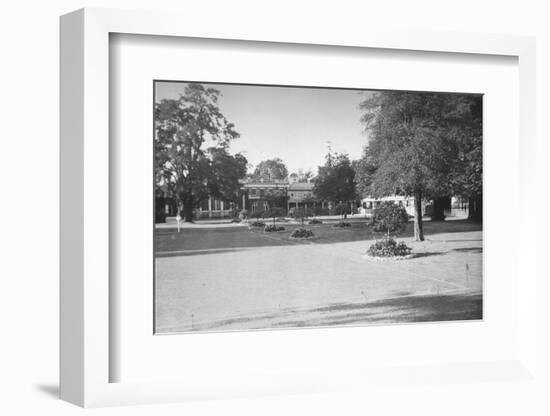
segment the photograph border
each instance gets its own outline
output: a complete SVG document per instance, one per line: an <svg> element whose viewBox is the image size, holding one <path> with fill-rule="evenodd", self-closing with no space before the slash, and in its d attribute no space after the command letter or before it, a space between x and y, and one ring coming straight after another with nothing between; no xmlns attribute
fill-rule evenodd
<svg viewBox="0 0 550 416"><path fill-rule="evenodd" d="M520 91L519 95L520 179L519 194L523 202L518 215L520 241L536 241L537 217L528 211L536 201L536 184L529 179L536 174L536 107L535 38L522 36L404 30L384 32L359 28L330 33L313 25L310 30L291 26L282 31L277 24L254 25L242 16L240 33L234 33L234 21L206 26L201 19L187 19L184 26L180 15L172 13L99 9L82 9L61 17L60 36L60 207L60 394L62 399L83 407L180 401L210 396L209 380L142 384L109 382L109 362L115 359L109 351L109 311L110 305L109 269L109 34L114 33L340 46L454 53L504 55L518 58ZM536 253L526 244L520 244L517 255L522 278L518 293L519 354L516 361L504 364L510 366L519 374L536 375L537 320L536 291ZM260 389L241 392L245 396L258 395ZM314 385L314 391L323 391L324 383ZM380 371L383 376L390 377L390 369ZM301 386L288 386L299 393ZM486 362L479 365L487 367L495 364Z"/></svg>

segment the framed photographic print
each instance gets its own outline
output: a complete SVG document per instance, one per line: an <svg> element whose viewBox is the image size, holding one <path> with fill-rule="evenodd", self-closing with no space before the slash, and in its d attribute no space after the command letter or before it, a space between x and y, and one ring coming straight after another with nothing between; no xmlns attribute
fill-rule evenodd
<svg viewBox="0 0 550 416"><path fill-rule="evenodd" d="M298 29L250 28L235 36L227 25L208 30L198 22L182 28L176 15L87 9L61 17L61 242L61 396L82 406L163 402L205 398L329 391L432 380L466 381L529 379L534 371L536 273L529 249L518 243L533 237L533 218L521 214L532 195L528 179L533 169L534 61L534 42L530 38L468 34L385 33L377 31L326 35L320 27L303 36ZM502 228L510 212L519 212L520 228ZM502 257L504 240L513 242Z"/></svg>
<svg viewBox="0 0 550 416"><path fill-rule="evenodd" d="M482 94L367 90L164 81L156 80L154 84L155 236L155 333L285 328L482 319Z"/></svg>

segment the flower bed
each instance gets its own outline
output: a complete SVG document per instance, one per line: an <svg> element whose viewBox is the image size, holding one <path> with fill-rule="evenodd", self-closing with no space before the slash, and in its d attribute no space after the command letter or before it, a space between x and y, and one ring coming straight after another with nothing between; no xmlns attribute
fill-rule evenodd
<svg viewBox="0 0 550 416"><path fill-rule="evenodd" d="M412 257L412 249L406 245L403 241L397 242L392 238L386 238L388 239L379 240L372 244L367 251L367 256L375 258L397 259L410 258Z"/></svg>
<svg viewBox="0 0 550 416"><path fill-rule="evenodd" d="M250 223L249 226L254 227L265 227L266 224L264 222L257 220Z"/></svg>
<svg viewBox="0 0 550 416"><path fill-rule="evenodd" d="M346 228L351 227L351 223L346 221L339 221L339 222L333 225L332 227L335 228Z"/></svg>
<svg viewBox="0 0 550 416"><path fill-rule="evenodd" d="M322 221L318 219L313 219L309 221L308 224L313 225L317 225L322 224Z"/></svg>
<svg viewBox="0 0 550 416"><path fill-rule="evenodd" d="M299 228L292 232L290 238L311 238L315 237L313 231L303 228Z"/></svg>
<svg viewBox="0 0 550 416"><path fill-rule="evenodd" d="M284 231L285 229L285 227L273 224L272 224L265 226L264 231L265 232L277 232Z"/></svg>

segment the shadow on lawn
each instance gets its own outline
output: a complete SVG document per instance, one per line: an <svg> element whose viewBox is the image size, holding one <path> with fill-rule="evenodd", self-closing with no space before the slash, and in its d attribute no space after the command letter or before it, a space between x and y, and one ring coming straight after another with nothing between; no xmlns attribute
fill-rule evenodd
<svg viewBox="0 0 550 416"><path fill-rule="evenodd" d="M163 252L159 252L155 253L155 258L175 257L198 256L202 255L228 253L243 251L247 250L244 248L229 248L227 249L211 249L199 250L183 251Z"/></svg>
<svg viewBox="0 0 550 416"><path fill-rule="evenodd" d="M452 250L456 252L469 253L482 253L483 251L482 247L467 247L465 248L456 248Z"/></svg>
<svg viewBox="0 0 550 416"><path fill-rule="evenodd" d="M258 329L310 328L328 326L351 326L375 324L457 321L482 319L482 294L441 294L439 295L407 295L370 302L358 303L343 303L314 308L307 310L296 310L288 309L273 313L254 314L194 325L176 330L168 330L164 332L225 331L238 331Z"/></svg>
<svg viewBox="0 0 550 416"><path fill-rule="evenodd" d="M413 258L422 258L436 256L447 254L444 252L425 252L423 253L413 253Z"/></svg>
<svg viewBox="0 0 550 416"><path fill-rule="evenodd" d="M327 326L356 325L374 323L396 323L429 322L468 320L482 320L482 295L478 294L448 294L445 295L405 296L358 304L338 304L312 310L309 312L321 313L322 317L279 322L274 326L281 327L302 327Z"/></svg>

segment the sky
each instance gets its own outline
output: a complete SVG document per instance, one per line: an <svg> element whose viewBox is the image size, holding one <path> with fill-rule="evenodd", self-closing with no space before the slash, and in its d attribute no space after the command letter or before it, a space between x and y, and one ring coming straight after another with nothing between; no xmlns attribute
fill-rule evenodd
<svg viewBox="0 0 550 416"><path fill-rule="evenodd" d="M310 170L316 175L318 165L323 165L329 142L333 151L347 153L352 160L360 157L367 137L360 119L361 115L359 104L368 94L357 90L220 84L202 84L206 87L212 87L222 92L218 102L220 110L227 120L235 124L236 131L240 133L240 137L231 142L230 149L233 154L239 152L245 155L250 163L255 166L261 161L278 157L282 159L290 173ZM155 82L155 97L157 102L165 98L174 99L183 93L186 84L181 82Z"/></svg>

